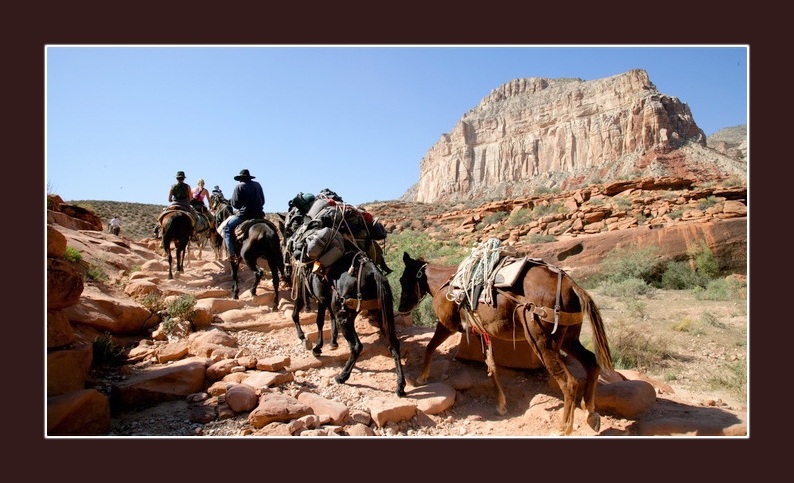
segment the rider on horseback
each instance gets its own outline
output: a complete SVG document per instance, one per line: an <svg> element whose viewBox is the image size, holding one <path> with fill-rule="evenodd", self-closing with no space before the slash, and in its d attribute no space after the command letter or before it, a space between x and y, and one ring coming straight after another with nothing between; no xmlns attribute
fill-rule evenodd
<svg viewBox="0 0 794 483"><path fill-rule="evenodd" d="M194 226L197 229L204 224L203 220L199 218L198 214L192 206L190 202L192 195L191 187L183 181L186 177L184 171L177 171L176 176L177 182L170 187L168 201L172 204L163 211L169 211L172 209L178 209L187 212L192 218Z"/></svg>
<svg viewBox="0 0 794 483"><path fill-rule="evenodd" d="M196 210L209 217L209 211L205 203L205 200L209 201L210 195L208 191L204 186L204 179L197 179L197 187L192 190L190 203Z"/></svg>
<svg viewBox="0 0 794 483"><path fill-rule="evenodd" d="M253 180L256 176L251 176L248 169L243 169L234 179L239 182L235 187L229 201L232 207L238 210L236 214L230 216L223 226L223 234L229 256L229 260L236 258L238 254L236 254L233 239L234 229L243 222L250 219L260 218L264 218L264 210L265 198L261 184Z"/></svg>

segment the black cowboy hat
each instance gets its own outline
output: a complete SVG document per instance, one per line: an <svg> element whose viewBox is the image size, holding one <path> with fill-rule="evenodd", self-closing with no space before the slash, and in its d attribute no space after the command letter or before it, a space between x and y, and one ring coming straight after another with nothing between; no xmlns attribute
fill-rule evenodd
<svg viewBox="0 0 794 483"><path fill-rule="evenodd" d="M255 176L251 176L249 171L248 169L245 169L241 170L240 174L234 177L234 180L239 181L241 181L245 179L249 180L255 178Z"/></svg>
<svg viewBox="0 0 794 483"><path fill-rule="evenodd" d="M186 177L184 171L178 171L176 174L176 179L185 179Z"/></svg>

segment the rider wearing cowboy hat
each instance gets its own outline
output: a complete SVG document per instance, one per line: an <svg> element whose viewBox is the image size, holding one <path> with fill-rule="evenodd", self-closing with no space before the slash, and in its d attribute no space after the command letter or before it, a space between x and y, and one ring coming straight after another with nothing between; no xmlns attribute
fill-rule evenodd
<svg viewBox="0 0 794 483"><path fill-rule="evenodd" d="M251 176L248 169L243 169L234 179L239 182L235 187L229 201L231 206L238 210L237 213L229 217L223 228L223 234L230 260L238 256L235 252L232 238L235 228L245 220L264 217L264 210L265 198L261 184L253 180L256 176Z"/></svg>

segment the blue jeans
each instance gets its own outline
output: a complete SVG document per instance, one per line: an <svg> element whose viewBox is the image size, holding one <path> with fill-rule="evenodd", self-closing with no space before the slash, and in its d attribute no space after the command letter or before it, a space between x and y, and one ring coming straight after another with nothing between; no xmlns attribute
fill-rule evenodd
<svg viewBox="0 0 794 483"><path fill-rule="evenodd" d="M237 215L231 215L225 225L224 224L223 235L229 256L237 256L234 250L233 235L235 227L241 224L245 220Z"/></svg>

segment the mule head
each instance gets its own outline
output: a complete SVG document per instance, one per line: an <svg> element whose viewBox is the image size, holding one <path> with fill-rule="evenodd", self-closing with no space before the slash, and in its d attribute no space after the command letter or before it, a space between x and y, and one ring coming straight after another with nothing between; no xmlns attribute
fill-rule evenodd
<svg viewBox="0 0 794 483"><path fill-rule="evenodd" d="M409 313L418 305L422 298L430 292L425 269L427 262L421 257L414 259L406 252L404 252L403 259L405 268L399 280L401 288L401 293L397 313L401 315L405 315Z"/></svg>

